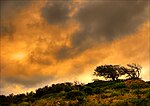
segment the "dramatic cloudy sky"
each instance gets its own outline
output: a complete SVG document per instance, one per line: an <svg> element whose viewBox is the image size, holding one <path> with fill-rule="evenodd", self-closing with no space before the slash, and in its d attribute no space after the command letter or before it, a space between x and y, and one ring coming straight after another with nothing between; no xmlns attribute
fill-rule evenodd
<svg viewBox="0 0 150 106"><path fill-rule="evenodd" d="M1 59L0 63L1 67L1 80L0 84L1 94L20 93L30 91L40 87L54 83L69 81L71 82L78 81L85 83L92 81L93 78L96 78L92 75L96 66L106 64L116 64L125 65L129 63L135 63L139 64L143 67L141 75L142 79L146 80L150 80L150 54L150 48L149 44L150 36L149 31L150 23L150 18L149 14L150 6L147 0L85 0L22 0L1 0L0 4L1 16L0 24L1 38Z"/></svg>

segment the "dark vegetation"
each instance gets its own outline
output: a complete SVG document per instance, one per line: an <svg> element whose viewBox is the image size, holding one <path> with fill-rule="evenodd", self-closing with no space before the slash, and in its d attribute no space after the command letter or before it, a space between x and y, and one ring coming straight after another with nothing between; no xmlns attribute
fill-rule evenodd
<svg viewBox="0 0 150 106"><path fill-rule="evenodd" d="M123 66L117 65L103 65L96 68L94 72L94 75L99 76L103 76L107 79L111 78L113 81L118 80L118 76L119 77L123 75L127 75L125 76L131 79L138 78L139 78L142 67L140 65L136 64L127 64L128 67L127 68Z"/></svg>
<svg viewBox="0 0 150 106"><path fill-rule="evenodd" d="M94 72L94 75L98 76L102 76L106 78L106 79L110 78L111 80L107 81L99 80L95 80L92 82L87 84L83 84L76 81L76 82L72 83L68 82L56 84L52 84L51 86L46 86L42 88L38 88L35 92L32 91L28 93L24 94L19 94L15 95L11 94L9 96L1 95L0 96L0 106L150 106L150 81L145 82L139 78L140 74L141 67L139 65L133 64L132 65L128 65L129 67L130 68L126 68L122 66L116 65L106 65L97 67ZM126 75L127 79L117 79L122 75Z"/></svg>

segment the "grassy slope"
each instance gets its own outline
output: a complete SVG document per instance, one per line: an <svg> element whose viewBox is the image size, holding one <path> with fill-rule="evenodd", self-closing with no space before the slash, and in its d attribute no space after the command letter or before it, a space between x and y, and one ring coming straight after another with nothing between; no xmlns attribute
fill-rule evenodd
<svg viewBox="0 0 150 106"><path fill-rule="evenodd" d="M58 93L50 94L46 94L32 102L30 101L24 101L20 103L16 104L10 104L13 106L37 106L150 106L150 83L147 82L147 83L139 79L135 79L137 80L116 81L118 82L106 81L96 81L83 86L76 89L71 89L73 90L69 92L73 92L70 96L69 93L64 91L62 91ZM74 90L75 92L77 91L81 93L82 94L76 95L72 97L72 95L74 95Z"/></svg>

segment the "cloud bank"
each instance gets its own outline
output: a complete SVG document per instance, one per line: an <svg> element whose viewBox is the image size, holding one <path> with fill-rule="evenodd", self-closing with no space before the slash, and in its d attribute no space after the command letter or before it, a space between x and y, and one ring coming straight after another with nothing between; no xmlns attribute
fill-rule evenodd
<svg viewBox="0 0 150 106"><path fill-rule="evenodd" d="M148 75L149 67L149 36L148 31L149 27L148 6L147 1L130 1L126 0L112 1L81 1L77 2L73 1L9 1L6 2L4 0L1 4L1 62L0 60L1 67L1 94L17 93L26 92L45 85L59 82L72 81L78 80L85 83L89 82L94 78L92 75L96 66L103 64L118 64L125 65L129 63L137 63L143 65L142 78L145 80L150 80Z"/></svg>
<svg viewBox="0 0 150 106"><path fill-rule="evenodd" d="M68 55L75 55L91 47L91 46L95 46L98 44L106 42L111 42L111 41L126 35L128 35L135 32L139 26L148 20L148 1L130 1L126 0L128 1L116 1L118 2L110 1L103 1L99 2L95 1L91 2L89 1L84 3L84 5L81 5L74 17L77 22L79 23L80 27L79 31L76 31L71 38L71 40L72 48L63 47L58 54L63 54L62 56L58 55L58 58L60 58L64 59L65 57L68 58ZM71 54L73 53L69 52L73 50L78 53ZM66 53L66 55L64 55L64 50Z"/></svg>

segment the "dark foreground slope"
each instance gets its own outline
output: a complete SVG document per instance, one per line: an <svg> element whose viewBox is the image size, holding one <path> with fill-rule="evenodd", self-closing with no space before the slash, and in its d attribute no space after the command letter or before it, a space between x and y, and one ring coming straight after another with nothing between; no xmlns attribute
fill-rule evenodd
<svg viewBox="0 0 150 106"><path fill-rule="evenodd" d="M35 93L33 92L28 93L24 94L12 95L12 94L8 96L1 95L0 98L0 105L3 106L54 106L150 106L150 82L146 82L140 79L132 79L128 80L110 81L104 81L98 80L91 83L86 84L86 85L78 83L69 83L69 82L58 84L54 84L51 86L46 86L42 88L37 89Z"/></svg>

